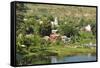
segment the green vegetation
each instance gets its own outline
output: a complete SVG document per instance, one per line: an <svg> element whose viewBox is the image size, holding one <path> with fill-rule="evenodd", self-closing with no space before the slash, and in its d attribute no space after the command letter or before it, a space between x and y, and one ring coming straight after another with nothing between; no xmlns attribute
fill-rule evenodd
<svg viewBox="0 0 100 68"><path fill-rule="evenodd" d="M50 49L51 49L59 55L57 56L67 56L78 55L81 54L79 55L85 54L92 53L90 54L95 55L96 51L96 49L94 48L89 48L75 45L71 44L73 45L70 44L70 46L64 46L66 47L62 46L51 46Z"/></svg>
<svg viewBox="0 0 100 68"><path fill-rule="evenodd" d="M65 6L48 5L36 4L23 4L18 3L17 5L16 3L16 35L16 51L17 49L16 57L17 55L16 61L18 65L35 64L39 64L50 63L50 59L47 58L47 56L68 56L81 54L85 54L90 53L94 55L96 54L96 47L92 47L84 46L86 44L91 44L89 43L96 44L96 8L87 7ZM44 40L43 37L46 36L50 36L52 29L57 29L59 34L62 36L64 35L70 38L71 40L70 42L64 43L61 39L57 39L54 43L48 40ZM54 21L55 16L56 17L58 18L58 23L59 27L56 27L56 26L52 28L51 21ZM81 29L88 25L89 24L90 24L92 30L89 32L82 30ZM38 59L42 61L43 62L38 62L37 59L34 60L34 58L38 58ZM46 61L48 62L44 62L43 58L44 59L48 60Z"/></svg>

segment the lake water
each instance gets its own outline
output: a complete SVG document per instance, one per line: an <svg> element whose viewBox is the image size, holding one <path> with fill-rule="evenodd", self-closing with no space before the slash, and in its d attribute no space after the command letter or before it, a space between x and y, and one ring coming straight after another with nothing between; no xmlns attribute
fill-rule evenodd
<svg viewBox="0 0 100 68"><path fill-rule="evenodd" d="M26 62L22 64L26 65L39 64L46 64L55 63L59 63L72 62L76 62L89 61L96 61L96 56L94 55L88 54L86 55L81 55L67 56L60 57L56 56L43 56L32 59L31 58L31 62L26 61ZM22 62L22 59L18 59L21 60ZM20 58L20 57L19 56L19 58Z"/></svg>
<svg viewBox="0 0 100 68"><path fill-rule="evenodd" d="M95 61L96 60L96 56L93 56L89 54L87 55L82 55L70 56L65 56L60 58L55 56L51 56L51 63L58 63L71 62L75 62L88 61Z"/></svg>

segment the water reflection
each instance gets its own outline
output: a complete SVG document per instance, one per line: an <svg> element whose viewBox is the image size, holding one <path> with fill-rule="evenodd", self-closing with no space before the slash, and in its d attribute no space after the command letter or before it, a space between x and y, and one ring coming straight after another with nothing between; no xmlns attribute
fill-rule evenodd
<svg viewBox="0 0 100 68"><path fill-rule="evenodd" d="M88 57L91 57L93 55L90 53L88 53Z"/></svg>
<svg viewBox="0 0 100 68"><path fill-rule="evenodd" d="M51 57L51 63L58 63L71 62L75 62L88 61L96 61L96 56L94 56L90 54L86 55L81 55L71 56L67 56L61 57L61 58L56 56L54 57L55 56Z"/></svg>
<svg viewBox="0 0 100 68"><path fill-rule="evenodd" d="M59 56L40 56L42 57L38 56L40 57L31 58L31 61L30 58L27 58L25 61L19 63L19 65L27 65L40 64L44 64L57 63L71 62L76 62L89 61L96 61L96 56L89 53L90 54L81 55L67 56L57 57ZM21 60L22 61L22 59L17 60L20 61ZM20 58L20 57L19 56L19 58Z"/></svg>
<svg viewBox="0 0 100 68"><path fill-rule="evenodd" d="M51 63L57 63L57 58L58 57L54 56L49 57L51 58Z"/></svg>

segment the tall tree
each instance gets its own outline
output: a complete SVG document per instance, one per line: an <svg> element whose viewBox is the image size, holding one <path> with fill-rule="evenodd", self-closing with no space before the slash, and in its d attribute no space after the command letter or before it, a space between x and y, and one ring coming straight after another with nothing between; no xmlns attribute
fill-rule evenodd
<svg viewBox="0 0 100 68"><path fill-rule="evenodd" d="M19 32L21 32L24 27L24 19L25 15L24 14L26 13L27 7L22 3L17 3L16 6L16 28L17 34L18 36Z"/></svg>

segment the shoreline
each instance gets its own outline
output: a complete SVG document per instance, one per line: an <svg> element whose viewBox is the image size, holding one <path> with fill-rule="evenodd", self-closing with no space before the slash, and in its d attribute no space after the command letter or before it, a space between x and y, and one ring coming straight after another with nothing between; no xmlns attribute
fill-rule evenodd
<svg viewBox="0 0 100 68"><path fill-rule="evenodd" d="M78 55L82 55L87 54L96 55L96 48L95 47L91 48L84 48L86 47L80 48L70 48L58 46L54 46L49 48L52 49L52 53L53 52L59 56L69 56Z"/></svg>

